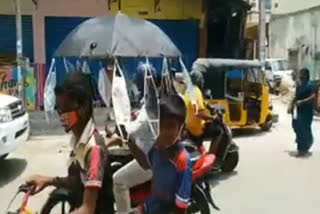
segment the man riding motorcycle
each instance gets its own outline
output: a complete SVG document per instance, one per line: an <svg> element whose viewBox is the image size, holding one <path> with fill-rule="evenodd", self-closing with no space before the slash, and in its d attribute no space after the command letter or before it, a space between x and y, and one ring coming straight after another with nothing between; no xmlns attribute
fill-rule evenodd
<svg viewBox="0 0 320 214"><path fill-rule="evenodd" d="M204 79L201 71L193 70L190 74L191 79L195 93L195 104L191 99L190 94L186 91L184 98L187 109L187 118L186 125L188 136L199 148L203 148L202 145L204 138L210 137L214 143L211 143L209 150L209 153L216 154L217 149L222 138L223 132L221 127L214 121L220 120L217 114L211 115L206 112L202 91L204 87Z"/></svg>
<svg viewBox="0 0 320 214"><path fill-rule="evenodd" d="M112 195L108 195L105 189L111 188L112 183L106 172L109 170L107 163L107 151L105 146L103 137L98 133L93 120L93 88L91 82L90 76L80 72L69 72L66 76L62 84L56 87L55 91L57 107L57 111L63 126L66 132L72 132L71 144L70 163L68 171L68 176L64 177L54 177L35 175L28 179L27 183L35 187L33 194L38 193L48 186L54 186L58 188L66 188L76 194L76 203L72 214L92 214L113 213L113 206Z"/></svg>

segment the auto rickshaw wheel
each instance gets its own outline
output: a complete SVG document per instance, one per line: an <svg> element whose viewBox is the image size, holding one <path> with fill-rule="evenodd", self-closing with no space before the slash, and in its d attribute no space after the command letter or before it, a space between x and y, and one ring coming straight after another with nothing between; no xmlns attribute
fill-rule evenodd
<svg viewBox="0 0 320 214"><path fill-rule="evenodd" d="M264 122L261 126L260 124L260 128L264 131L269 131L272 127L273 124L272 115L268 115L266 119L265 124Z"/></svg>
<svg viewBox="0 0 320 214"><path fill-rule="evenodd" d="M227 173L231 172L235 169L238 164L239 160L239 151L236 151L228 153L221 167L221 171Z"/></svg>

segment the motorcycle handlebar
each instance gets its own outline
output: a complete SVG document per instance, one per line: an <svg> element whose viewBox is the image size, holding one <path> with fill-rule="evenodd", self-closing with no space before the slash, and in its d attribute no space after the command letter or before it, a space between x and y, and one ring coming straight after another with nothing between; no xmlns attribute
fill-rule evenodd
<svg viewBox="0 0 320 214"><path fill-rule="evenodd" d="M35 188L35 186L31 184L23 184L19 186L18 191L18 192L22 192L26 193L30 191L33 191Z"/></svg>
<svg viewBox="0 0 320 214"><path fill-rule="evenodd" d="M218 116L222 118L223 116L224 113L225 115L225 110L221 108L217 108L213 105L215 104L208 104L206 105L208 110L209 110L211 115L217 114Z"/></svg>

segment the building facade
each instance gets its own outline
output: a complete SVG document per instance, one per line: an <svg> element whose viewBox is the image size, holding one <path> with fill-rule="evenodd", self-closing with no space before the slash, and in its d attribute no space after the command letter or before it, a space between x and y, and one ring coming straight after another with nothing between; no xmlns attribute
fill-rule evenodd
<svg viewBox="0 0 320 214"><path fill-rule="evenodd" d="M202 15L202 11L203 1L201 0L110 0L109 4L110 12L114 12L121 11L126 14L137 17L149 19L168 20L180 20L193 19L200 20Z"/></svg>
<svg viewBox="0 0 320 214"><path fill-rule="evenodd" d="M285 14L274 16L271 21L270 26L271 36L270 34L271 57L276 58L288 58L292 68L297 69L304 67L309 68L312 73L311 78L314 80L320 80L320 6L320 1L318 6Z"/></svg>
<svg viewBox="0 0 320 214"><path fill-rule="evenodd" d="M258 0L249 0L248 3L250 4L251 8L249 12L248 11L248 15L247 22L250 23L256 23L256 25L259 21L259 5L260 1ZM265 0L265 2L266 18L267 22L269 22L271 13L272 6L272 0Z"/></svg>
<svg viewBox="0 0 320 214"><path fill-rule="evenodd" d="M271 0L273 1L272 8L272 14L276 15L279 14L286 14L312 8L317 6L320 4L319 0L277 0Z"/></svg>
<svg viewBox="0 0 320 214"><path fill-rule="evenodd" d="M32 74L27 77L29 79L36 79L36 102L38 106L42 106L43 100L43 89L47 71L54 51L67 34L81 22L86 19L91 17L104 15L108 13L108 2L104 0L74 0L70 1L60 0L21 0L22 24L23 56L29 58L33 69ZM12 66L2 67L0 85L4 82L16 82L17 77L16 70L14 67L16 51L16 18L15 1L11 0L0 0L0 31L2 35L0 38L0 64L5 65L1 61L7 62L10 61Z"/></svg>
<svg viewBox="0 0 320 214"><path fill-rule="evenodd" d="M1 34L0 39L0 54L7 54L11 56L16 56L16 28L15 21L16 23L15 16L15 6L14 1L10 0L1 0L0 5L0 30ZM29 57L32 61L34 56L33 37L33 32L32 15L35 10L35 6L31 0L25 0L21 2L22 14L22 19L23 41L25 41L23 45L23 55Z"/></svg>
<svg viewBox="0 0 320 214"><path fill-rule="evenodd" d="M38 104L42 106L43 90L43 86L54 52L69 32L86 19L120 11L129 15L147 19L160 27L171 39L182 52L187 67L191 67L194 60L199 56L204 57L243 58L243 51L245 48L243 44L247 12L249 7L246 1L240 0L216 0L212 1L200 0L93 0L21 0L22 3L23 55L29 58L34 65L37 82ZM1 0L0 5L0 31L6 35L0 38L0 53L4 52L15 55L16 47L15 9L12 0ZM58 81L62 80L64 72L62 65L58 70Z"/></svg>
<svg viewBox="0 0 320 214"><path fill-rule="evenodd" d="M159 26L169 37L181 52L187 67L190 67L194 60L199 56L201 47L204 43L200 42L201 22L203 22L203 0L110 0L109 5L110 13L114 14L119 11L120 11L130 16L146 19Z"/></svg>
<svg viewBox="0 0 320 214"><path fill-rule="evenodd" d="M249 0L249 3L251 7L250 11L248 12L247 25L246 31L247 47L247 52L246 54L248 59L256 59L258 56L258 41L259 37L258 33L259 19L259 11L260 1L258 0ZM271 0L265 0L265 4L266 24L266 54L267 58L270 54L269 53L269 24L271 16L273 5L272 6L273 1Z"/></svg>
<svg viewBox="0 0 320 214"><path fill-rule="evenodd" d="M129 15L147 19L159 25L169 36L181 51L187 64L191 64L197 56L204 57L237 58L244 58L244 33L245 23L249 6L245 0L231 0L229 1L219 0L132 0L110 0L110 11L114 13L119 10Z"/></svg>

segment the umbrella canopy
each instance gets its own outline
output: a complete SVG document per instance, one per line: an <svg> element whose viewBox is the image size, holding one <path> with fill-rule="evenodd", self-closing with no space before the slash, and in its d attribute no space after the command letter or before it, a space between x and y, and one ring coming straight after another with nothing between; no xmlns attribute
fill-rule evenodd
<svg viewBox="0 0 320 214"><path fill-rule="evenodd" d="M71 32L60 45L56 51L55 56L60 56L65 57L69 56L84 57L101 57L112 56L135 57L143 56L152 57L178 57L182 55L175 45L165 33L157 26L148 21L141 19L133 18L119 12L115 15L112 15L94 18L88 20L82 23Z"/></svg>

